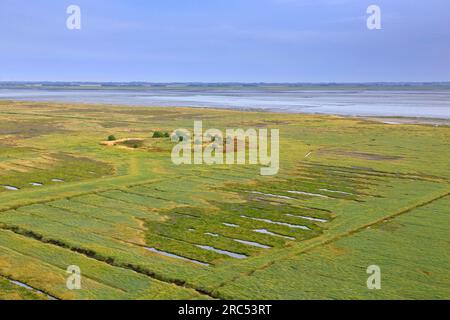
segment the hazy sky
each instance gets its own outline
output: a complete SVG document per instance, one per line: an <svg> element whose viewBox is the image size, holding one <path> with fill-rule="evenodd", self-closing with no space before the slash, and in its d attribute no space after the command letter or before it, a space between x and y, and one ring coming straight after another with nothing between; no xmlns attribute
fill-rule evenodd
<svg viewBox="0 0 450 320"><path fill-rule="evenodd" d="M251 82L347 82L370 81L450 81L450 0L201 0L0 0L0 81L40 80L61 81L147 81L160 82L183 81L222 82L228 81ZM367 7L372 4L380 5L382 16L382 30L368 30L366 26ZM66 29L67 7L73 3L81 7L81 30Z"/></svg>

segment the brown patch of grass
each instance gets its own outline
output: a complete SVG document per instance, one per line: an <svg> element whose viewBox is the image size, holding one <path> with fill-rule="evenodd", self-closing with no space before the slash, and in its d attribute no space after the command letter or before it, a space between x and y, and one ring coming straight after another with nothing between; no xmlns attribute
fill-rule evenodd
<svg viewBox="0 0 450 320"><path fill-rule="evenodd" d="M144 139L140 138L123 138L125 139L120 139L112 141L104 141L100 142L101 145L110 146L120 146L128 149L132 149L139 148L143 146Z"/></svg>

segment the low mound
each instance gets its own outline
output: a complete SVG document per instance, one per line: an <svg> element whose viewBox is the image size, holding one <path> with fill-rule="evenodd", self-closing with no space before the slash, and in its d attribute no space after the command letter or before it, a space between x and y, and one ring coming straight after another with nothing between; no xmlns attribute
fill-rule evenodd
<svg viewBox="0 0 450 320"><path fill-rule="evenodd" d="M144 140L145 139L137 138L124 138L126 139L122 139L111 141L103 141L100 143L101 145L112 146L120 146L128 148L139 148L143 146Z"/></svg>

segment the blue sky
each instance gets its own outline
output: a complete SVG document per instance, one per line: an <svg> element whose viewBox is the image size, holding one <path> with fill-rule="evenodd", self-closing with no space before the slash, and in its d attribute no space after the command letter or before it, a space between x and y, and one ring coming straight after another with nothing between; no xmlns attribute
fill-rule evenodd
<svg viewBox="0 0 450 320"><path fill-rule="evenodd" d="M450 81L450 0L197 0L0 0L0 81L139 81L162 82L194 81L207 82L353 82L388 81ZM82 17L82 30L75 31L66 29L66 8L72 4L80 5ZM366 8L373 3L381 7L382 13L382 30L367 30L366 25Z"/></svg>

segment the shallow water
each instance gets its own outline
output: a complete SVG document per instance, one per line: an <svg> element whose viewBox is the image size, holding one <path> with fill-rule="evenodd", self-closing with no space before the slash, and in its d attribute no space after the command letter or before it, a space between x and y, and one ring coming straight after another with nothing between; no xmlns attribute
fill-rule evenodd
<svg viewBox="0 0 450 320"><path fill-rule="evenodd" d="M279 89L259 87L255 86L251 88L210 88L202 86L192 87L186 88L163 88L123 90L111 89L82 90L50 89L0 89L0 99L15 100L42 101L82 103L118 104L140 106L180 106L226 108L249 109L298 113L311 113L332 114L356 116L395 116L441 118L450 119L450 90L446 88L420 90L407 88L401 89L393 89L385 88L374 90L368 90L364 88L326 88L314 90L298 87Z"/></svg>
<svg viewBox="0 0 450 320"><path fill-rule="evenodd" d="M233 240L242 244L243 244L256 247L267 249L271 248L272 247L256 242L243 240L241 239L233 239ZM207 232L206 231L205 235L208 235L214 237L220 237L220 235L218 234Z"/></svg>
<svg viewBox="0 0 450 320"><path fill-rule="evenodd" d="M207 232L203 234L211 236L215 237L219 237L219 235L214 233Z"/></svg>
<svg viewBox="0 0 450 320"><path fill-rule="evenodd" d="M224 223L222 224L229 227L238 228L239 226L239 225L228 223Z"/></svg>
<svg viewBox="0 0 450 320"><path fill-rule="evenodd" d="M210 266L208 265L210 264L191 259L185 257L170 253L160 250L154 248L144 247L148 250L154 253L155 253L169 257L182 260L187 261L204 266Z"/></svg>
<svg viewBox="0 0 450 320"><path fill-rule="evenodd" d="M30 183L30 185L40 187L38 186L43 186L43 184L41 183L34 182Z"/></svg>
<svg viewBox="0 0 450 320"><path fill-rule="evenodd" d="M347 195L353 195L353 193L346 192L334 190L326 189L320 189L320 191L330 192L331 193L335 193Z"/></svg>
<svg viewBox="0 0 450 320"><path fill-rule="evenodd" d="M12 186L3 186L3 188L4 188L11 191L19 191L20 189L16 187Z"/></svg>
<svg viewBox="0 0 450 320"><path fill-rule="evenodd" d="M305 216L298 215L286 214L286 216L299 218L312 221L324 223L328 222L328 220L316 218Z"/></svg>
<svg viewBox="0 0 450 320"><path fill-rule="evenodd" d="M290 200L294 200L296 199L291 197L279 195L267 193L264 193L256 191L252 191L249 193L260 195L282 199Z"/></svg>
<svg viewBox="0 0 450 320"><path fill-rule="evenodd" d="M37 291L35 289L28 285L19 281L13 280L8 280L12 283L19 286L29 290Z"/></svg>
<svg viewBox="0 0 450 320"><path fill-rule="evenodd" d="M274 236L285 238L291 240L297 240L293 237L287 236L282 235L269 231L266 229L254 229L256 230L252 230L255 232L269 235Z"/></svg>
<svg viewBox="0 0 450 320"><path fill-rule="evenodd" d="M238 239L234 239L234 241L247 245L256 247L266 249L270 249L271 247L257 242L249 241Z"/></svg>
<svg viewBox="0 0 450 320"><path fill-rule="evenodd" d="M26 284L16 280L12 280L8 279L10 282L16 285L24 288L28 290L36 292L36 293L44 295L51 300L56 300L58 299L50 295L46 294L43 292L30 286Z"/></svg>
<svg viewBox="0 0 450 320"><path fill-rule="evenodd" d="M218 249L210 246L202 245L195 245L198 247L205 250L211 251L224 255L238 259L244 259L248 257L245 255L232 252L225 250Z"/></svg>
<svg viewBox="0 0 450 320"><path fill-rule="evenodd" d="M287 191L288 193L302 195L312 196L315 197L328 198L327 196L320 194L306 192L298 191Z"/></svg>
<svg viewBox="0 0 450 320"><path fill-rule="evenodd" d="M283 222L275 221L268 219L258 218L250 217L242 215L241 217L244 218L251 219L257 221L265 222L267 223L279 225L286 226L290 228L307 230L311 230L309 227L305 226L292 224Z"/></svg>

